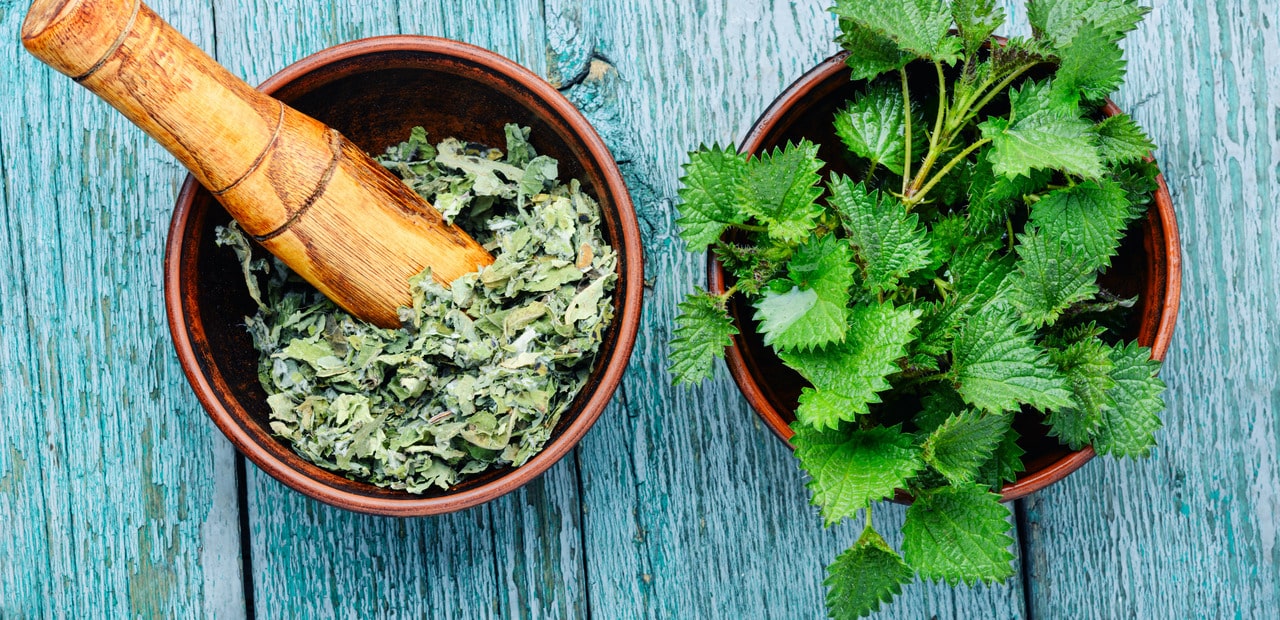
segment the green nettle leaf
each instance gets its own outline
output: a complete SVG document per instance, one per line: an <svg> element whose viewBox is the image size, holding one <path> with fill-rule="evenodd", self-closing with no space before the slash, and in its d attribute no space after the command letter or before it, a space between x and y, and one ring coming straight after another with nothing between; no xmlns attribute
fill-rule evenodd
<svg viewBox="0 0 1280 620"><path fill-rule="evenodd" d="M1144 216L1159 186L1156 179L1160 172L1158 167L1153 161L1140 160L1125 164L1114 165L1114 179L1125 191L1130 204L1130 218L1136 219Z"/></svg>
<svg viewBox="0 0 1280 620"><path fill-rule="evenodd" d="M1073 405L1070 392L1066 390L1065 380L1048 358L1046 352L1035 343L1032 330L1023 323L1016 312L1006 304L994 302L981 307L961 328L954 343L952 375L964 400L977 408L994 412L1018 410L1023 403L1043 411Z"/></svg>
<svg viewBox="0 0 1280 620"><path fill-rule="evenodd" d="M739 291L751 295L759 293L768 281L774 278L785 264L786 257L790 254L790 246L771 246L743 245L727 242L720 238L711 248L725 269L736 278Z"/></svg>
<svg viewBox="0 0 1280 620"><path fill-rule="evenodd" d="M1031 170L1028 176L1020 176L1010 177L996 174L991 163L991 149L987 148L981 152L971 172L969 188L970 201L968 209L969 227L972 232L982 233L991 230L996 226L1003 225L1006 219L1019 207L1023 205L1023 196L1041 191L1050 181L1053 174L1046 170Z"/></svg>
<svg viewBox="0 0 1280 620"><path fill-rule="evenodd" d="M1010 428L996 448L994 454L979 470L976 480L998 493L1006 482L1016 482L1018 473L1024 471L1025 467L1021 458L1026 452L1018 444L1020 435L1014 428Z"/></svg>
<svg viewBox="0 0 1280 620"><path fill-rule="evenodd" d="M917 330L918 337L914 339L913 351L917 356L912 357L912 364L934 370L939 368L936 358L949 352L961 322L969 310L970 298L930 302L918 305L922 311L921 317Z"/></svg>
<svg viewBox="0 0 1280 620"><path fill-rule="evenodd" d="M951 14L942 0L837 0L836 6L832 10L836 15L860 25L892 41L902 50L923 58L940 61L949 64L955 61L962 46L962 41L948 33L952 23Z"/></svg>
<svg viewBox="0 0 1280 620"><path fill-rule="evenodd" d="M1110 348L1096 337L1089 337L1075 342L1060 350L1055 349L1050 351L1050 358L1064 373L1070 387L1074 394L1077 408L1100 412L1103 408L1114 407L1114 400L1108 393L1117 385L1111 375L1113 368Z"/></svg>
<svg viewBox="0 0 1280 620"><path fill-rule="evenodd" d="M996 185L999 180L1006 180L1004 186L1012 188L1008 177L995 174L987 152L983 151L972 169L970 176L968 215L969 228L977 233L987 232L997 225L1002 225L1018 206L1018 202L1011 195L997 196ZM1018 176L1011 180L1031 181L1030 177Z"/></svg>
<svg viewBox="0 0 1280 620"><path fill-rule="evenodd" d="M1020 259L1017 264L1018 271L1010 277L1009 302L1019 310L1024 321L1035 327L1054 324L1065 310L1074 303L1091 298L1098 292L1092 258L1060 239L1050 239L1039 231L1017 236L1019 243L1016 249Z"/></svg>
<svg viewBox="0 0 1280 620"><path fill-rule="evenodd" d="M921 410L913 416L912 421L917 428L917 436L926 437L941 426L944 422L953 416L970 409L959 394L948 386L941 386L937 389L929 392L921 398Z"/></svg>
<svg viewBox="0 0 1280 620"><path fill-rule="evenodd" d="M1144 16L1151 11L1149 7L1140 6L1136 0L1029 0L1027 4L1027 16L1036 37L1046 39L1056 46L1067 45L1085 23L1091 23L1114 39L1119 39L1126 33L1134 29Z"/></svg>
<svg viewBox="0 0 1280 620"><path fill-rule="evenodd" d="M1080 256L1083 264L1090 271L1109 266L1119 246L1121 239L1133 217L1133 211L1124 188L1113 180L1086 181L1071 187L1053 190L1032 206L1030 221L1043 237L1057 240L1063 245L1073 249L1072 253Z"/></svg>
<svg viewBox="0 0 1280 620"><path fill-rule="evenodd" d="M998 241L972 244L958 249L950 264L950 277L957 294L968 299L966 300L973 308L984 305L989 301L1004 294L1014 270L1015 261L1012 256L996 255L996 250L1001 246Z"/></svg>
<svg viewBox="0 0 1280 620"><path fill-rule="evenodd" d="M998 414L984 413L971 409L950 416L927 437L922 446L922 458L950 482L959 485L973 481L980 467L991 458L993 452L1011 427L1012 415L1003 413Z"/></svg>
<svg viewBox="0 0 1280 620"><path fill-rule="evenodd" d="M931 265L931 249L928 236L919 225L918 215L908 213L900 203L883 197L879 191L868 192L863 183L854 184L847 177L837 176L830 183L830 202L839 214L863 269L864 281L872 293L888 292L896 288L900 279Z"/></svg>
<svg viewBox="0 0 1280 620"><path fill-rule="evenodd" d="M836 428L843 422L853 419L859 415L868 413L867 403L839 392L804 387L799 395L796 416L798 422L817 429ZM874 402L880 402L877 397Z"/></svg>
<svg viewBox="0 0 1280 620"><path fill-rule="evenodd" d="M848 19L839 19L840 33L837 40L848 53L846 64L852 71L851 79L855 81L872 79L888 71L894 71L904 66L911 60L911 56L905 53L891 40L864 25Z"/></svg>
<svg viewBox="0 0 1280 620"><path fill-rule="evenodd" d="M949 209L954 209L948 216L959 216L970 199L969 193L970 179L974 165L972 161L967 159L959 163L949 172L941 177L929 194L929 201L938 207L940 212L944 212ZM913 150L913 153L928 150L927 135L924 139L919 151ZM933 218L926 216L926 220Z"/></svg>
<svg viewBox="0 0 1280 620"><path fill-rule="evenodd" d="M1002 581L1013 575L1012 554L1009 550L1014 541L1007 533L1012 527L1008 520L1011 511L999 502L999 496L976 484L962 484L918 492L913 504L908 508L903 528L903 552L906 562L924 578L945 581L949 584Z"/></svg>
<svg viewBox="0 0 1280 620"><path fill-rule="evenodd" d="M779 293L768 288L755 303L756 313L754 317L760 324L759 330L763 334L766 345L782 348L778 343L785 343L790 346L784 348L798 348L797 342L801 342L807 334L808 326L803 323L804 318L818 305L819 299L816 291L793 286L789 290ZM824 307L818 309L815 314L821 315L828 308ZM789 334L793 327L796 331L795 335ZM824 325L830 322L826 320Z"/></svg>
<svg viewBox="0 0 1280 620"><path fill-rule="evenodd" d="M1116 90L1123 81L1126 65L1122 50L1112 36L1090 23L1080 26L1068 44L1062 47L1059 54L1060 64L1054 79L1054 87L1073 96L1080 96L1089 101L1100 101Z"/></svg>
<svg viewBox="0 0 1280 620"><path fill-rule="evenodd" d="M1074 396L1075 406L1052 411L1047 417L1051 434L1067 444L1073 449L1079 449L1092 441L1102 422L1103 410L1114 407L1114 398L1108 393L1117 386L1112 376L1113 364L1110 357L1111 349L1095 337L1091 336L1061 349L1050 349L1050 358L1061 369Z"/></svg>
<svg viewBox="0 0 1280 620"><path fill-rule="evenodd" d="M808 487L812 494L812 503L820 508L828 526L853 515L875 502L892 496L896 489L905 487L906 481L924 466L911 435L901 432L898 427L881 427L864 430L817 430L801 424L793 424L796 435L791 439L801 466L811 477Z"/></svg>
<svg viewBox="0 0 1280 620"><path fill-rule="evenodd" d="M828 589L826 604L831 617L841 619L862 617L879 610L882 603L890 603L896 595L901 594L901 586L913 581L914 573L869 524L854 545L839 556L827 569L827 577L824 584Z"/></svg>
<svg viewBox="0 0 1280 620"><path fill-rule="evenodd" d="M995 0L952 0L951 7L951 13L964 44L965 53L971 56L977 53L999 26L1004 23L1005 17L1003 8L998 6Z"/></svg>
<svg viewBox="0 0 1280 620"><path fill-rule="evenodd" d="M674 338L671 342L671 365L669 370L674 376L677 383L692 384L699 382L711 376L714 359L723 357L725 349L732 343L731 337L738 333L729 316L722 300L716 296L703 292L688 295L685 302L678 305L682 313L677 317Z"/></svg>
<svg viewBox="0 0 1280 620"><path fill-rule="evenodd" d="M803 423L823 427L835 427L840 420L850 421L868 412L868 404L880 402L878 393L891 387L885 377L899 370L897 361L906 355L906 346L918 321L919 310L885 304L856 305L850 309L847 334L844 342L813 351L795 350L778 350L779 357L813 385L802 393L796 417ZM813 396L825 392L840 398ZM846 407L832 412L830 405Z"/></svg>
<svg viewBox="0 0 1280 620"><path fill-rule="evenodd" d="M851 100L847 106L836 114L834 126L837 134L849 150L855 154L871 161L872 166L882 165L898 175L902 175L905 155L905 122L901 90L886 86L875 87Z"/></svg>
<svg viewBox="0 0 1280 620"><path fill-rule="evenodd" d="M720 237L727 226L744 222L747 215L737 206L737 198L745 181L747 168L746 157L736 152L735 147L722 148L717 145L692 152L689 163L685 165L679 193L681 200L681 216L677 221L681 228L681 238L685 240L688 250L696 252L703 251Z"/></svg>
<svg viewBox="0 0 1280 620"><path fill-rule="evenodd" d="M854 268L850 247L830 233L820 238L813 238L799 247L788 263L789 276L794 285L791 290L780 294L766 291L756 304L757 312L755 318L760 321L766 344L782 350L811 349L844 340L848 313L849 291L854 282Z"/></svg>
<svg viewBox="0 0 1280 620"><path fill-rule="evenodd" d="M1053 55L1052 47L1043 42L1032 38L1020 37L1012 37L1002 44L994 41L991 51L992 74L998 79L1002 79L1021 67L1037 64L1049 60Z"/></svg>
<svg viewBox="0 0 1280 620"><path fill-rule="evenodd" d="M1036 81L1030 80L1025 82L1020 86L1009 91L1010 105L1013 118L1024 118L1042 111L1048 111L1061 114L1079 115L1079 106L1077 98L1063 98L1054 92L1052 80L1046 80Z"/></svg>
<svg viewBox="0 0 1280 620"><path fill-rule="evenodd" d="M799 144L788 143L785 148L776 149L771 153L763 153L748 162L746 176L737 199L737 205L767 227L769 236L784 242L798 243L810 236L823 209L816 201L823 191L817 185L820 180L819 171L825 163L817 158L818 146L803 139Z"/></svg>
<svg viewBox="0 0 1280 620"><path fill-rule="evenodd" d="M1099 151L1104 161L1109 164L1123 164L1138 161L1148 156L1156 148L1144 132L1129 115L1122 113L1106 118L1095 127L1098 138Z"/></svg>
<svg viewBox="0 0 1280 620"><path fill-rule="evenodd" d="M1100 176L1104 170L1090 122L1057 109L1045 108L1009 123L1006 119L991 118L979 126L984 137L992 140L991 162L995 173L1011 177L1029 176L1034 169L1052 169L1083 177L1092 178Z"/></svg>
<svg viewBox="0 0 1280 620"><path fill-rule="evenodd" d="M1155 444L1154 433L1163 426L1157 414L1166 407L1161 397L1166 386L1158 376L1161 362L1151 359L1150 348L1131 343L1114 347L1110 353L1113 365L1111 377L1116 385L1108 393L1116 405L1103 411L1102 422L1094 441L1094 447L1101 454L1109 454L1121 457L1146 457Z"/></svg>
<svg viewBox="0 0 1280 620"><path fill-rule="evenodd" d="M973 242L975 237L968 229L967 219L963 213L951 213L934 221L928 233L931 238L931 250L932 260L930 269L936 269L942 266L955 252L959 247L968 245Z"/></svg>

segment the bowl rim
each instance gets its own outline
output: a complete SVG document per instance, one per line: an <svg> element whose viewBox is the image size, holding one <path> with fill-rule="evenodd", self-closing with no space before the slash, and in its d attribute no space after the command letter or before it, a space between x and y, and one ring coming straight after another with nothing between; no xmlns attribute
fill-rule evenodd
<svg viewBox="0 0 1280 620"><path fill-rule="evenodd" d="M621 235L619 253L629 257L618 276L628 285L621 288L620 311L614 318L618 326L617 339L598 382L583 388L593 390L579 414L531 460L484 484L442 496L391 498L361 495L324 484L283 462L258 445L223 404L195 349L196 341L182 295L183 271L180 264L184 232L191 217L193 200L202 186L188 174L174 206L164 258L164 295L170 331L181 367L204 410L235 447L265 472L296 491L330 505L362 513L391 516L424 516L458 511L496 499L534 480L574 448L607 407L627 367L638 331L643 300L643 250L640 231L629 192L610 150L584 115L555 88L528 69L492 51L450 39L418 35L389 35L355 40L321 50L287 66L264 81L258 88L269 95L290 83L328 65L363 56L389 52L417 52L462 60L523 86L572 129L602 172L603 181L618 213Z"/></svg>
<svg viewBox="0 0 1280 620"><path fill-rule="evenodd" d="M1162 250L1165 258L1165 293L1151 347L1153 359L1164 360L1175 329L1181 289L1181 247L1175 212L1167 185L1162 173L1156 177L1157 189L1154 195L1154 217L1158 218L1164 238L1164 247L1153 249L1157 252ZM742 144L741 151L753 155L760 150L764 139L791 109L806 99L811 92L844 71L847 52L842 51L829 57L807 72L785 89L754 122ZM774 408L761 385L751 374L743 335L734 336L725 358L732 377L748 402L769 429L790 448L795 449L789 439L794 435L778 410ZM1004 485L1001 490L1001 502L1020 498L1051 485L1077 470L1096 455L1092 445L1078 450L1070 451L1041 469ZM724 293L726 275L713 252L707 252L708 288L714 293ZM1109 116L1121 113L1120 108L1108 98L1102 110ZM1148 208L1148 217L1152 217L1153 209ZM898 501L907 498L899 494Z"/></svg>

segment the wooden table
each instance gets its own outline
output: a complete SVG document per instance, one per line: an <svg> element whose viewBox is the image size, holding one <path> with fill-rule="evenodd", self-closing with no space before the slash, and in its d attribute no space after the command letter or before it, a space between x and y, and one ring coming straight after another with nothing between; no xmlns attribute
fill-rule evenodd
<svg viewBox="0 0 1280 620"><path fill-rule="evenodd" d="M856 534L850 524L824 530L790 454L755 418L721 367L712 382L690 392L671 387L665 369L676 302L702 275L703 257L686 254L674 227L677 180L686 152L704 142L739 140L759 112L790 82L835 50L826 0L429 0L156 0L151 6L236 73L254 83L307 54L350 39L397 32L449 36L496 50L546 76L585 112L608 142L626 175L644 230L651 288L632 364L614 402L576 451L527 488L485 506L439 518L397 519L355 515L306 499L244 462L205 416L177 366L161 302L161 263L170 210L185 173L172 158L99 100L24 54L17 40L26 0L0 0L0 419L0 617L504 617L821 618L823 568ZM992 587L910 586L885 617L1280 618L1280 460L1280 284L1280 1L1163 0L1128 42L1129 80L1117 101L1150 130L1173 194L1182 232L1185 271L1180 325L1163 374L1170 387L1160 449L1144 461L1094 460L1072 478L1015 505L1019 576ZM890 506L875 515L895 545L904 510Z"/></svg>

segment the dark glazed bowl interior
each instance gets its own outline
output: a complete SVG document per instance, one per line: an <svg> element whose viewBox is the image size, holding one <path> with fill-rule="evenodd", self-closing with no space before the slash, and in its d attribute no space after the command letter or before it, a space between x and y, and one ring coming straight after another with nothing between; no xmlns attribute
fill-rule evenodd
<svg viewBox="0 0 1280 620"><path fill-rule="evenodd" d="M407 138L413 126L424 126L433 142L450 137L504 147L506 122L532 127L531 142L540 153L559 159L561 179L577 178L601 205L606 239L619 252L619 276L614 294L615 318L604 339L591 377L559 422L544 450L523 466L492 471L468 478L450 490L416 495L354 481L311 465L269 433L266 395L257 378L258 356L244 327L244 318L255 311L234 254L213 244L214 228L231 220L206 189L189 177L175 207L165 262L167 304L171 330L182 366L206 411L233 443L262 469L294 489L331 504L356 511L403 516L435 514L466 508L510 492L541 474L579 441L609 401L629 358L639 320L643 275L639 233L630 199L609 151L582 115L552 87L527 70L491 52L453 41L417 36L395 36L362 40L334 47L295 63L263 83L261 89L337 130L372 155Z"/></svg>
<svg viewBox="0 0 1280 620"><path fill-rule="evenodd" d="M1152 348L1154 358L1162 360L1172 337L1180 295L1180 245L1170 196L1161 176L1158 191L1145 219L1125 238L1111 269L1100 277L1100 285L1124 298L1138 296L1138 306L1121 336ZM821 63L787 89L758 119L743 144L743 150L754 155L804 138L820 145L819 158L828 163L826 171L854 175L858 164L846 156L832 125L836 111L863 88L863 83L851 81L841 53ZM726 356L729 368L740 389L771 430L785 442L795 434L790 430L801 389L809 383L779 360L758 335L752 307L737 295L729 309L740 332ZM1079 468L1095 454L1090 447L1074 452L1046 434L1047 427L1022 415L1014 425L1022 436L1019 444L1026 450L1024 471L1017 482L1006 484L1002 491L1003 500L1012 500L1050 485ZM722 292L731 284L713 254L708 257L709 284L712 292ZM1109 100L1103 113L1111 116L1121 111ZM922 93L930 86L926 83L920 85Z"/></svg>

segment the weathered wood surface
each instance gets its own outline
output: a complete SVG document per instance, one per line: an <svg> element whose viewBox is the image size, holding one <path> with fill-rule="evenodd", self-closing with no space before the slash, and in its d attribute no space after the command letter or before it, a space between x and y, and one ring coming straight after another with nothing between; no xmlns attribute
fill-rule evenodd
<svg viewBox="0 0 1280 620"><path fill-rule="evenodd" d="M249 465L238 496L231 449L196 405L174 360L160 301L160 253L181 169L111 109L23 53L16 39L26 2L0 0L0 175L0 616L357 617L821 617L822 567L853 539L852 527L822 528L789 453L756 420L724 372L692 392L671 388L665 372L669 328L680 296L702 278L702 258L686 254L675 235L674 202L680 163L701 142L740 140L755 117L788 83L835 49L824 0L722 0L702 3L546 0L424 1L166 0L153 8L235 73L253 84L304 55L353 38L400 32L454 37L496 50L550 78L590 117L621 163L644 228L649 278L644 327L622 390L577 451L524 490L482 507L445 517L407 520L357 516L305 499ZM1119 101L1152 131L1182 224L1186 269L1183 312L1165 375L1171 387L1161 448L1148 462L1095 461L1070 479L1025 501L1020 527L1023 577L994 587L910 586L885 617L1280 617L1278 438L1276 272L1280 160L1280 0L1216 3L1167 0L1130 41L1130 79ZM875 519L894 544L903 509L878 509Z"/></svg>
<svg viewBox="0 0 1280 620"><path fill-rule="evenodd" d="M0 617L65 617L236 616L243 613L233 449L207 419L185 382L170 344L161 297L161 259L173 198L186 172L117 113L64 76L52 72L23 51L17 37L26 2L0 2L0 84L0 168L3 172L3 213L0 217L0 478ZM200 45L213 45L211 14L184 2L164 1L155 6Z"/></svg>

